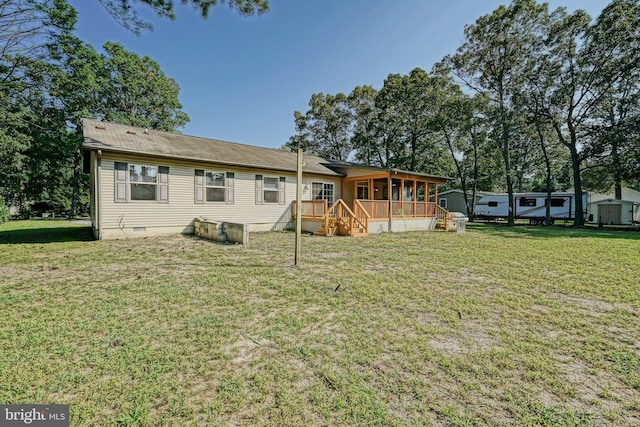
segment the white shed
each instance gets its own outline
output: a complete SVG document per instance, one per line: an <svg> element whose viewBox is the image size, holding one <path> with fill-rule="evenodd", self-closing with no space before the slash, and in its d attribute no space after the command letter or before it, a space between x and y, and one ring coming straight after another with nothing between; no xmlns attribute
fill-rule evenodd
<svg viewBox="0 0 640 427"><path fill-rule="evenodd" d="M627 200L606 199L596 202L597 210L597 216L594 216L593 221L607 225L625 225L640 222L640 203Z"/></svg>
<svg viewBox="0 0 640 427"><path fill-rule="evenodd" d="M622 189L622 200L616 200L613 194L609 194L589 193L588 214L590 223L615 224L630 224L640 222L640 192L624 187Z"/></svg>

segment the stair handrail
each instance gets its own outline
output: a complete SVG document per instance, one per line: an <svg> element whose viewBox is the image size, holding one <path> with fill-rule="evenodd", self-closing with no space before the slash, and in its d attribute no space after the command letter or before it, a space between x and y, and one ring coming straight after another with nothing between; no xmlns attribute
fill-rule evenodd
<svg viewBox="0 0 640 427"><path fill-rule="evenodd" d="M356 214L356 218L358 221L363 227L366 233L368 233L368 223L370 218L371 220L371 216L367 211L362 205L358 199L354 199L354 211L360 213L360 212L364 214L364 217L362 218L357 215Z"/></svg>
<svg viewBox="0 0 640 427"><path fill-rule="evenodd" d="M347 215L343 215L349 218L349 223L350 233L353 234L353 228L354 222L359 223L361 227L365 229L368 233L368 221L365 222L356 215L342 199L338 199L332 206L328 208L325 214L322 219L326 230L332 234L336 230L329 230L329 218L332 217L338 218L343 216L341 210L345 211ZM370 218L370 215L360 206L367 217ZM331 228L337 228L337 224L336 226Z"/></svg>

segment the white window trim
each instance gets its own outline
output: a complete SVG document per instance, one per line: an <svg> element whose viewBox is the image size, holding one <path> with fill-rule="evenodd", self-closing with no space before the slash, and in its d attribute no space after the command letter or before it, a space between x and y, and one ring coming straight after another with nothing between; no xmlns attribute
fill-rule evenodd
<svg viewBox="0 0 640 427"><path fill-rule="evenodd" d="M281 204L280 197L280 177L271 175L262 175L262 180L263 188L262 186L263 196L263 204L268 204L272 205ZM276 179L276 188L274 189L266 188L265 184L267 179ZM277 196L275 202L267 201L266 192L275 192Z"/></svg>
<svg viewBox="0 0 640 427"><path fill-rule="evenodd" d="M205 203L227 203L227 190L228 186L227 171L220 171L210 170L204 169L204 181L205 193L204 195ZM207 173L218 174L222 174L224 179L224 186L207 185ZM223 189L223 200L211 200L211 201L207 199L207 188L212 188Z"/></svg>
<svg viewBox="0 0 640 427"><path fill-rule="evenodd" d="M334 203L336 199L335 186L336 188L335 183L331 182L323 181L312 181L311 190L311 198L314 200L326 200L330 203L328 204L330 205ZM313 188L315 184L319 184L323 186L322 191L322 198L320 199L316 199ZM332 189L331 199L327 198L325 194L325 186L329 185L333 188Z"/></svg>

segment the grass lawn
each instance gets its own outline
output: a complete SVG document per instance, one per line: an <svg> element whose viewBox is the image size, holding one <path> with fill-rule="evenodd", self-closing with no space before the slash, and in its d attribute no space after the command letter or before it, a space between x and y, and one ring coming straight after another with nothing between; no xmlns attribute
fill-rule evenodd
<svg viewBox="0 0 640 427"><path fill-rule="evenodd" d="M423 232L373 235L363 239L303 237L302 267L292 268L294 235L290 233L251 234L250 247L224 245L182 236L113 241L89 241L87 226L61 221L25 221L0 225L0 403L70 403L72 426L346 425L451 425L640 426L640 233L551 227L468 225L467 233Z"/></svg>

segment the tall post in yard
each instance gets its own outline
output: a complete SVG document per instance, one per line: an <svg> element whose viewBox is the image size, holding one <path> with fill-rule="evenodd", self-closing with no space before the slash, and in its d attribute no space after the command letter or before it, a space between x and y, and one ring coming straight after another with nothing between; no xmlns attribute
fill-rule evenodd
<svg viewBox="0 0 640 427"><path fill-rule="evenodd" d="M301 148L298 148L297 155L297 169L296 192L296 206L295 231L296 235L295 240L295 258L294 262L295 266L298 266L300 261L301 247L301 228L302 222L301 218L302 210L302 205L301 201L302 195L302 178L303 156L303 152Z"/></svg>

